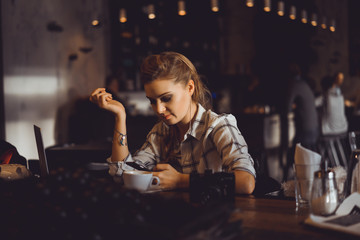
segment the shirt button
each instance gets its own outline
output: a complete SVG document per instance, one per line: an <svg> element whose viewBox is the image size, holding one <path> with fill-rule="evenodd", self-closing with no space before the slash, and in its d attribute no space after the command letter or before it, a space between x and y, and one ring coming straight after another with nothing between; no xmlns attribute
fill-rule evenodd
<svg viewBox="0 0 360 240"><path fill-rule="evenodd" d="M247 153L248 149L245 145L244 147L241 147L240 152L243 153Z"/></svg>

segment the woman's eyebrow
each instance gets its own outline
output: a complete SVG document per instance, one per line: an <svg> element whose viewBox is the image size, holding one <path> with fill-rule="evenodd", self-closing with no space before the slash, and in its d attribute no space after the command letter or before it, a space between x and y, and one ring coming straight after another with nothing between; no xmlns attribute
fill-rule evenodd
<svg viewBox="0 0 360 240"><path fill-rule="evenodd" d="M170 93L172 92L166 92L161 94L155 98L152 98L148 96L145 97L148 98L150 100L156 99L157 98L161 98L161 97Z"/></svg>

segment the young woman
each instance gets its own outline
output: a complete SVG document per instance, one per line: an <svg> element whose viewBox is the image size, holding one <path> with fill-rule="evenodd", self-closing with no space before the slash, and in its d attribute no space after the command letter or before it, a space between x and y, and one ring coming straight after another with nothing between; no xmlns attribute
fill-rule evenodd
<svg viewBox="0 0 360 240"><path fill-rule="evenodd" d="M119 102L112 99L111 94L107 93L104 88L98 88L91 93L90 100L98 106L111 112L115 115L114 141L112 147L112 156L107 160L110 165L110 175L121 175L123 170L132 169L125 163L133 161L155 172L152 174L160 178L160 186L165 189L180 188L188 188L190 175L193 170L202 173L207 169L211 169L215 172L224 171L234 171L236 192L242 194L251 194L255 186L255 175L254 162L248 152L247 145L237 126L236 118L230 114L218 115L210 110L210 92L202 82L193 64L183 55L173 52L164 52L160 54L148 56L144 61L141 67L141 76L146 95L154 111L161 120L149 133L145 143L134 155L130 154L127 145L126 114L124 106Z"/></svg>

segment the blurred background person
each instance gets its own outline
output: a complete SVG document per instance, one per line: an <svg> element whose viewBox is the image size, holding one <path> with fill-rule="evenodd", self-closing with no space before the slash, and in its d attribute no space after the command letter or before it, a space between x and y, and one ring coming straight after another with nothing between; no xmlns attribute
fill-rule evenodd
<svg viewBox="0 0 360 240"><path fill-rule="evenodd" d="M344 97L340 88L344 81L344 75L342 72L338 72L332 76L326 76L322 79L321 84L323 94L316 99L316 105L319 109L319 113L321 126L321 134L324 135L339 134L347 132L348 128L348 123L345 112L345 108Z"/></svg>
<svg viewBox="0 0 360 240"><path fill-rule="evenodd" d="M305 148L315 151L319 151L317 146L319 134L319 128L318 115L315 104L315 97L313 91L305 80L303 79L301 70L299 65L295 63L290 63L287 67L285 77L287 87L283 95L284 99L281 109L281 143L283 153L286 153L286 164L284 170L283 180L287 180L288 176L288 172L293 163L296 143L300 143ZM289 114L294 112L295 132L295 136L292 143L289 142Z"/></svg>

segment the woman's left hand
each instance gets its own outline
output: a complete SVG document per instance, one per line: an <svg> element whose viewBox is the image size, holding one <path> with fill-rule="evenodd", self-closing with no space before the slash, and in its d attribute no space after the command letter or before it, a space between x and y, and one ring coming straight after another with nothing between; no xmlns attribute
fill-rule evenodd
<svg viewBox="0 0 360 240"><path fill-rule="evenodd" d="M177 171L169 164L157 164L153 170L153 175L159 177L160 181L160 187L163 189L172 189L189 186L188 185L189 176L186 174L182 174Z"/></svg>

